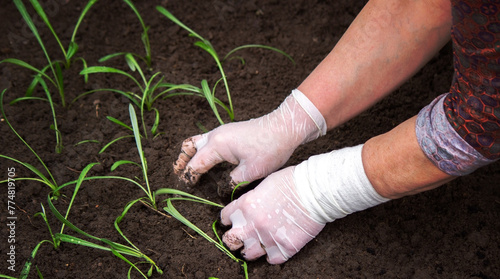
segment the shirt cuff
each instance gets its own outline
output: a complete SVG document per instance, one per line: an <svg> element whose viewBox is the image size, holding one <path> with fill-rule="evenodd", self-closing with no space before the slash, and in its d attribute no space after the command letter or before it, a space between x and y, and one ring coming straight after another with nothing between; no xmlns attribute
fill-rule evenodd
<svg viewBox="0 0 500 279"><path fill-rule="evenodd" d="M444 111L443 102L447 94L443 94L438 97L420 111L417 117L416 124L416 133L418 142L422 150L429 159L442 171L450 175L457 176L461 176L469 174L481 167L497 161L486 158L466 142L453 128L448 121Z"/></svg>

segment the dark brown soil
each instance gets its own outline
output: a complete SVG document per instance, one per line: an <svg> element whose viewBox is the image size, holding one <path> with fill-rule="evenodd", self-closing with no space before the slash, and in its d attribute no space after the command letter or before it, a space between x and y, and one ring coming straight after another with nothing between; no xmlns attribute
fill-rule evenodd
<svg viewBox="0 0 500 279"><path fill-rule="evenodd" d="M288 262L277 266L269 265L263 258L248 264L249 278L500 278L500 164L496 163L429 192L391 202L344 218L326 226L319 236ZM228 75L237 120L245 120L270 112L297 86L331 49L363 6L363 1L263 1L259 0L203 1L144 0L135 2L150 29L153 71L161 71L167 82L199 84L203 78L213 84L220 76L209 55L193 45L194 39L155 10L155 6L162 5L193 29L210 40L221 55L239 45L256 43L274 46L292 55L296 62L295 66L282 56L270 51L255 49L240 52L246 64L233 59L224 65ZM128 132L107 120L108 115L130 124L127 98L108 92L95 93L79 100L67 108L57 106L57 118L65 147L61 155L55 152L55 135L51 128L51 113L46 101L25 101L11 106L8 102L23 95L31 81L33 72L8 64L0 64L0 89L8 88L4 103L8 119L50 168L59 184L74 180L88 163L100 162L89 172L89 176L112 175L142 179L138 167L123 166L112 172L109 167L117 160L140 160L133 139L121 140L102 154L97 154L102 145ZM242 268L214 246L178 221L157 213L138 203L130 211L120 225L126 236L163 269L164 275L154 274L151 278L243 278ZM436 96L447 91L452 77L451 50L449 44L421 71L393 94L366 112L320 139L298 149L288 164L296 164L312 155L362 143L371 137L386 132L416 113ZM205 176L197 187L187 188L178 181L171 168L183 139L201 132L198 122L208 129L216 128L218 123L205 99L196 97L175 97L154 103L161 115L160 127L161 136L143 142L149 169L149 177L153 190L166 187L179 189L225 205L230 198L217 196L217 188L227 181L228 165L219 166ZM98 59L108 54L121 51L145 54L140 38L141 28L133 12L121 1L98 1L82 24L76 39L80 47L78 55L85 58L89 65L99 65ZM15 272L8 270L9 235L6 184L2 186L1 201L0 274L17 277L36 244L51 237L42 219L33 215L41 210L41 202L47 208L48 187L40 183L17 180L16 185ZM84 182L69 217L70 221L90 234L124 243L112 224L128 202L144 195L134 184L109 179ZM48 244L43 244L33 262L45 278L126 278L129 266L109 252L63 243L57 251ZM19 58L37 67L47 65L43 53L11 1L4 1L0 10L0 59ZM78 73L83 67L77 62L64 72L66 99L70 101L84 91L105 87L137 91L133 84L118 75L92 75L86 84ZM86 1L46 0L46 10L55 29L67 46L74 25ZM218 218L219 208L187 202L176 202L175 206L188 219L213 236L211 225ZM0 153L42 168L34 157L2 120L0 127ZM35 177L27 168L1 158L0 180L8 178L7 168L15 167L17 177ZM52 36L42 24L37 24L52 58L62 58L61 54ZM67 206L74 187L67 187L55 205L62 211ZM104 64L127 70L123 59L116 59ZM49 211L49 220L54 231L59 231L60 225ZM97 140L101 143L75 144L83 140ZM151 126L153 115L147 114L146 123ZM35 269L28 278L38 278ZM55 102L61 104L60 99L54 91ZM35 96L44 96L39 87ZM133 270L132 278L141 277ZM224 92L217 93L224 101Z"/></svg>

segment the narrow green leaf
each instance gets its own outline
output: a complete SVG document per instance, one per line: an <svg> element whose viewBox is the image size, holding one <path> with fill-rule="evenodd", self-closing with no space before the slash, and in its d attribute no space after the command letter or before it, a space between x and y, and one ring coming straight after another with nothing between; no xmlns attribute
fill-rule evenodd
<svg viewBox="0 0 500 279"><path fill-rule="evenodd" d="M18 66L23 67L30 70L35 72L41 75L55 85L57 84L47 75L42 71L23 61L18 59L12 58L8 58L1 61L0 60L0 64L3 63L10 63Z"/></svg>
<svg viewBox="0 0 500 279"><path fill-rule="evenodd" d="M56 40L62 52L65 57L67 56L66 52L60 40L52 26L43 8L37 0L30 0L31 3L37 13L44 22L49 29Z"/></svg>
<svg viewBox="0 0 500 279"><path fill-rule="evenodd" d="M119 74L125 76L129 78L139 87L142 92L144 90L143 89L140 83L131 75L126 72L123 71L115 68L103 66L92 66L85 69L80 72L81 75L99 73L114 73Z"/></svg>
<svg viewBox="0 0 500 279"><path fill-rule="evenodd" d="M28 278L33 261L38 251L42 244L48 242L50 243L50 241L46 240L42 240L36 245L32 252L30 256L26 261L20 275L19 279L24 279ZM2 277L5 278L13 278L11 277Z"/></svg>
<svg viewBox="0 0 500 279"><path fill-rule="evenodd" d="M151 193L148 176L148 169L146 159L144 156L144 153L142 148L141 137L139 130L137 118L134 107L130 103L129 105L129 112L134 133L134 136L140 159L142 165L142 169L144 178L146 184L147 190L146 194L148 195L149 200L154 208L156 209L156 203L154 195L154 193Z"/></svg>
<svg viewBox="0 0 500 279"><path fill-rule="evenodd" d="M45 98L37 97L19 97L21 98L17 98L13 100L8 104L13 105L21 101L32 100L49 101Z"/></svg>
<svg viewBox="0 0 500 279"><path fill-rule="evenodd" d="M25 140L21 137L10 123L5 113L3 105L3 100L5 93L7 89L5 89L1 92L0 97L0 110L5 122L14 133L27 147L35 156L45 169L49 175L51 179L51 180L47 179L45 176L41 175L40 177L45 181L48 186L52 188L52 189L57 188L57 184L52 174L44 162ZM35 170L39 173L42 174L37 169L33 167L32 171ZM12 158L12 159L17 161L22 164L24 164L17 160Z"/></svg>
<svg viewBox="0 0 500 279"><path fill-rule="evenodd" d="M25 6L21 0L13 0L17 8L30 29L37 40L44 53L45 56L49 64L54 75L55 77L56 75L55 71L52 65L52 61L46 49L35 25L27 11ZM53 82L56 86L58 85Z"/></svg>
<svg viewBox="0 0 500 279"><path fill-rule="evenodd" d="M82 11L76 24L74 28L73 33L71 38L71 42L75 42L75 39L77 31L78 30L80 25L88 11L97 1L98 0L90 0L86 5Z"/></svg>
<svg viewBox="0 0 500 279"><path fill-rule="evenodd" d="M127 54L127 52L117 52L119 53L115 53L107 55L99 59L99 60L97 61L101 63L118 56L121 56Z"/></svg>
<svg viewBox="0 0 500 279"><path fill-rule="evenodd" d="M103 153L107 148L116 142L120 140L126 138L130 138L135 136L131 135L125 135L127 136L122 136L115 139L114 139L104 146L99 152L99 154Z"/></svg>
<svg viewBox="0 0 500 279"><path fill-rule="evenodd" d="M277 48L265 45L257 44L247 44L249 45L244 45L237 47L233 49L229 52L226 55L223 59L223 61L229 58L233 53L242 49L249 48L261 48L271 50L279 53L287 58L295 65L295 61L290 55L283 51Z"/></svg>
<svg viewBox="0 0 500 279"><path fill-rule="evenodd" d="M133 131L133 128L121 121L115 118L110 116L106 116L106 118L114 123L119 125L131 131Z"/></svg>
<svg viewBox="0 0 500 279"><path fill-rule="evenodd" d="M64 219L66 219L67 221L72 206L80 188L83 182L85 177L92 167L99 164L100 163L90 163L82 170L76 182L75 190L74 191L68 206ZM64 223L61 228L60 233L62 234L64 230Z"/></svg>
<svg viewBox="0 0 500 279"><path fill-rule="evenodd" d="M77 146L84 143L101 143L97 140L83 140L75 144L73 145L76 146Z"/></svg>
<svg viewBox="0 0 500 279"><path fill-rule="evenodd" d="M153 125L151 129L151 132L154 137L157 133L157 131L159 124L160 116L159 111L155 108L154 107L155 115L155 120Z"/></svg>
<svg viewBox="0 0 500 279"><path fill-rule="evenodd" d="M66 57L66 60L69 61L72 59L72 58L77 52L79 48L79 47L77 43L73 41L71 41L69 45L68 50Z"/></svg>
<svg viewBox="0 0 500 279"><path fill-rule="evenodd" d="M132 161L126 160L121 160L117 161L112 165L110 170L113 171L120 166L126 164L133 164L141 168L141 167L142 166L137 163Z"/></svg>

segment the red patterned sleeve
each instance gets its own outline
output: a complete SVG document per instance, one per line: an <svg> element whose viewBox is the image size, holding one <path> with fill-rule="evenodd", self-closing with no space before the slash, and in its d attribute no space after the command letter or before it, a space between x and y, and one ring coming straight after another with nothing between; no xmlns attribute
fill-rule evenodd
<svg viewBox="0 0 500 279"><path fill-rule="evenodd" d="M500 0L464 1L452 0L452 7L453 25L451 34L454 54L454 76L451 87L450 92L443 101L443 106L447 119L456 132L471 146L486 158L493 160L500 158L500 30Z"/></svg>

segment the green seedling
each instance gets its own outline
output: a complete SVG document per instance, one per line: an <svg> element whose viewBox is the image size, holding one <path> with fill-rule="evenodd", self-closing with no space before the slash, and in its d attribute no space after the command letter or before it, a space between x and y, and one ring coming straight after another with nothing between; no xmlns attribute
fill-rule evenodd
<svg viewBox="0 0 500 279"><path fill-rule="evenodd" d="M75 184L75 188L67 208L64 216L59 212L52 202L52 198L50 194L47 201L53 215L62 223L61 228L59 233L53 234L48 223L46 218L43 218L46 222L53 240L54 247L58 248L62 242L70 243L98 249L112 252L116 256L130 265L129 274L129 279L132 270L136 270L145 278L149 277L156 268L157 273L163 274L162 270L156 265L154 261L144 254L124 236L124 234L119 230L120 235L128 242L132 245L128 246L110 241L104 238L100 238L89 234L77 227L68 220L71 208L74 202L83 182L88 180L99 179L112 179L117 177L103 176L86 177L86 176L90 169L98 163L91 163L84 168L80 174L77 180L66 183L62 185L58 188L59 191L70 185ZM64 233L65 226L67 227L83 236L95 241L101 242L103 244L98 244L70 235ZM136 265L143 263L151 264L146 276ZM133 263L124 256L132 256L141 259L141 261L137 263ZM130 181L134 181L125 178L121 178ZM40 216L45 216L45 210L42 215Z"/></svg>
<svg viewBox="0 0 500 279"><path fill-rule="evenodd" d="M18 180L28 180L40 182L50 187L54 195L54 197L58 197L60 195L58 191L58 185L51 172L47 166L44 162L31 146L24 140L14 128L9 121L5 113L3 105L3 99L5 91L4 89L0 95L0 110L3 117L4 121L14 133L25 145L35 156L47 174L46 175L41 171L34 166L30 164L5 155L0 154L0 158L2 158L13 161L25 167L33 172L39 178L32 178L28 177L22 178L15 178ZM3 181L0 181L0 183L7 183L7 179Z"/></svg>
<svg viewBox="0 0 500 279"><path fill-rule="evenodd" d="M148 80L137 61L131 53L127 53L124 57L129 67L132 71L137 71L142 79L142 83L129 73L112 67L100 66L94 66L84 69L80 74L85 75L99 73L110 73L122 75L130 79L139 89L140 93L138 94L132 92L115 89L98 89L85 92L76 97L73 102L86 95L100 91L107 91L120 94L126 97L140 109L141 119L145 137L147 138L147 129L144 120L144 114L145 110L150 111L154 111L155 115L155 122L151 130L152 134L156 135L156 131L159 121L159 111L153 107L153 103L164 94L163 92L157 93L159 88L164 87L163 78L160 78L158 81L154 82L155 78L161 74L160 72L154 73Z"/></svg>
<svg viewBox="0 0 500 279"><path fill-rule="evenodd" d="M142 147L141 136L139 131L139 127L135 110L132 104L129 104L129 112L131 120L132 126L132 131L133 131L137 149L139 154L140 164L127 160L121 160L116 162L112 165L111 170L114 170L118 167L125 164L133 164L140 167L142 172L143 177L146 187L140 186L141 189L145 192L146 196L133 201L129 203L128 208L129 208L135 203L140 201L145 203L149 206L156 210L157 208L155 193L151 191L148 175L148 170L147 161L144 155Z"/></svg>
<svg viewBox="0 0 500 279"><path fill-rule="evenodd" d="M30 256L29 257L26 261L20 273L20 277L14 277L6 275L0 274L0 278L15 279L24 279L28 278L33 262L33 260L42 244L47 243L51 243L51 241L47 240L41 240L35 247L32 251ZM43 277L41 273L37 268L38 277L43 279Z"/></svg>
<svg viewBox="0 0 500 279"><path fill-rule="evenodd" d="M135 246L129 246L114 242L104 238L100 238L87 233L74 225L58 211L51 201L49 196L48 203L50 208L55 217L66 226L75 232L94 241L102 243L102 245L73 236L61 233L55 234L55 238L60 242L65 242L111 252L116 256L130 265L128 276L130 279L131 272L134 268L138 272L145 278L151 276L154 269L160 274L164 273L156 264L153 260L143 253ZM138 264L142 264L146 263L151 265L146 276L137 266ZM131 262L126 256L132 256L141 259L141 261L136 263Z"/></svg>
<svg viewBox="0 0 500 279"><path fill-rule="evenodd" d="M207 100L214 114L221 125L224 123L217 109L217 105L224 109L228 114L228 115L232 115L233 113L231 109L215 96L216 85L211 90L206 79L203 79L201 83L201 87L197 87L189 84L174 84L164 83L160 86L168 88L162 92L165 96L163 96L164 99L175 96L182 95L188 95L201 97ZM220 79L216 84L222 80Z"/></svg>
<svg viewBox="0 0 500 279"><path fill-rule="evenodd" d="M212 89L209 89L207 81L202 82L203 94L206 98L215 114L221 124L224 124L218 114L214 98L216 87L221 80L223 81L227 96L228 102L227 108L226 110L229 116L231 122L234 120L234 111L230 92L226 75L222 65L224 61L234 58L232 55L239 50L249 48L262 48L278 52L288 58L295 64L295 63L291 56L279 49L265 45L253 44L244 45L237 47L230 51L221 59L210 41L201 36L183 23L162 6L156 6L157 10L173 22L184 29L189 32L189 36L195 37L198 41L193 44L199 47L208 53L214 60L219 70L221 77L215 84ZM245 61L240 57L238 57L243 62Z"/></svg>
<svg viewBox="0 0 500 279"><path fill-rule="evenodd" d="M56 137L56 145L55 149L56 153L61 153L63 149L62 139L62 135L59 129L58 130L57 118L55 110L55 105L52 99L51 94L44 80L37 77L34 79L40 79L39 82L41 84L46 96L46 98L40 98L41 100L49 102L49 106L51 109L53 122L50 126L50 130L54 130ZM6 89L4 89L1 94L1 100L2 111L3 109L3 97L6 91ZM16 100L14 100L14 101L9 104L13 104ZM18 98L17 100L21 99L22 98Z"/></svg>
<svg viewBox="0 0 500 279"><path fill-rule="evenodd" d="M238 183L233 189L233 191L231 193L231 201L235 200L234 199L234 194L237 189L241 186L246 185L250 183L249 181L245 181Z"/></svg>
<svg viewBox="0 0 500 279"><path fill-rule="evenodd" d="M208 241L213 244L220 250L233 260L241 264L244 270L245 278L248 278L248 270L246 262L236 257L225 247L217 233L215 229L215 221L212 226L212 227L216 236L218 240L214 239L187 219L173 206L172 201L176 200L196 202L222 208L223 206L221 205L196 196L192 195L173 189L164 188L156 191L156 195L167 194L176 195L180 195L176 197L167 198L164 202L168 205L163 209L172 216L196 232L203 237Z"/></svg>
<svg viewBox="0 0 500 279"><path fill-rule="evenodd" d="M57 88L61 101L62 106L65 107L66 105L64 89L63 75L61 65L66 68L70 67L72 61L78 60L82 62L84 69L87 65L86 60L80 57L76 58L74 57L78 50L78 45L75 40L77 31L84 17L97 0L90 0L84 8L74 28L72 36L69 45L67 49L63 46L59 37L53 28L43 8L37 0L30 0L31 3L36 12L47 26L56 40L60 48L64 58L63 60L52 60L48 53L39 33L22 0L13 0L20 13L41 47L48 63L48 65L41 69L39 69L21 60L13 58L10 58L0 61L0 63L9 63L26 68L36 73L36 75L29 87L24 97L18 99L17 101L29 99L40 99L32 96L35 88L40 82L43 79L47 80ZM50 69L53 76L51 77L45 73ZM85 76L85 80L87 80L87 76Z"/></svg>
<svg viewBox="0 0 500 279"><path fill-rule="evenodd" d="M121 121L113 117L107 115L107 119L116 124L123 127L128 130L132 131L132 134L121 136L112 140L103 147L100 149L99 154L103 153L103 152L113 144L123 139L128 138L133 138L134 136L133 132L133 128ZM159 133L157 133L157 129L159 122L159 115L156 116L155 123L151 129L151 133L155 136L159 135ZM117 166L113 168L111 169L114 170ZM141 134L140 137L144 137Z"/></svg>

